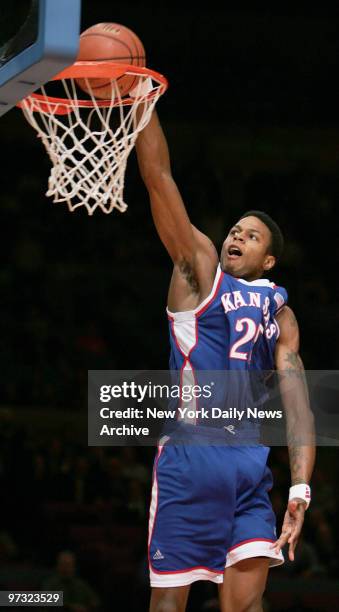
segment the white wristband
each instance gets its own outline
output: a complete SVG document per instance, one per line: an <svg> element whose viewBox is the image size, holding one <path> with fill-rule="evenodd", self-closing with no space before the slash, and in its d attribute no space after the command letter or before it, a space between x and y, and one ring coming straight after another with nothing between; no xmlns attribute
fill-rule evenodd
<svg viewBox="0 0 339 612"><path fill-rule="evenodd" d="M129 96L133 98L140 97L144 97L148 95L153 89L153 85L151 77L148 77L142 81L142 76L138 81L137 85L129 92Z"/></svg>
<svg viewBox="0 0 339 612"><path fill-rule="evenodd" d="M311 499L311 489L309 485L307 484L296 484L298 485L293 485L289 490L289 501L293 499L297 498L301 499L306 502L306 509L309 507Z"/></svg>

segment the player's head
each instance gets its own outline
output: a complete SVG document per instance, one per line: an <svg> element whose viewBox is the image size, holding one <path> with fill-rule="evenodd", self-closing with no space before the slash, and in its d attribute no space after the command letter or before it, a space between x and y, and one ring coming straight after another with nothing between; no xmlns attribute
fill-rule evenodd
<svg viewBox="0 0 339 612"><path fill-rule="evenodd" d="M283 236L279 227L269 215L261 211L251 210L242 215L240 219L231 229L223 244L221 254L221 266L224 271L238 278L243 278L250 281L261 278L271 270L282 253L284 244Z"/></svg>

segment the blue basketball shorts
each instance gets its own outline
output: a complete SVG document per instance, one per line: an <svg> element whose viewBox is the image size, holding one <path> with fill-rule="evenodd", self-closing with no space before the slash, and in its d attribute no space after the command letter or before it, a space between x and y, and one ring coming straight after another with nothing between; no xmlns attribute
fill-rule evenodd
<svg viewBox="0 0 339 612"><path fill-rule="evenodd" d="M272 486L272 474L267 466L268 448L261 446L206 446L170 444L168 438L160 442L154 465L149 524L149 562L151 587L171 587L187 585L198 580L208 580L218 583L222 583L224 569L244 559L256 557L270 557L270 567L282 564L284 560L282 553L277 554L271 546L276 539L275 517L268 493Z"/></svg>

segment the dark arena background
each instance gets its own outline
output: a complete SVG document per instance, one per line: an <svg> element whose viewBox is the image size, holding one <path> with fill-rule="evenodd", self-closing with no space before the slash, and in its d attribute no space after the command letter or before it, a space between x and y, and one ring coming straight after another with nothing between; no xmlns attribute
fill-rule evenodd
<svg viewBox="0 0 339 612"><path fill-rule="evenodd" d="M128 212L88 216L85 209L70 213L65 205L55 205L45 197L50 164L45 151L19 109L13 109L0 119L1 149L1 237L0 300L1 333L0 476L1 487L0 584L2 589L39 589L73 580L75 562L81 610L147 611L149 595L146 555L148 508L154 448L87 447L87 370L92 369L168 369L168 335L165 305L172 265L158 238L151 219L147 194L138 173L134 152L127 163L125 196ZM101 21L119 22L133 29L145 44L148 66L168 76L170 87L157 106L170 146L173 172L194 224L211 237L219 248L230 225L247 209L263 209L278 221L286 237L286 254L274 274L274 281L288 288L290 301L300 323L302 339L301 353L307 370L339 369L338 264L339 206L339 10L299 2L297 7L248 8L210 1L197 11L186 3L137 2L115 3L104 0L83 0L82 30ZM338 448L320 448L313 480L313 498L294 562L271 571L265 598L265 611L332 611L339 608ZM280 528L290 485L287 449L274 447L269 461L276 481L271 495ZM218 611L215 588L204 582L193 585L189 608L190 612ZM14 25L3 22L5 38ZM59 575L53 574L58 562Z"/></svg>

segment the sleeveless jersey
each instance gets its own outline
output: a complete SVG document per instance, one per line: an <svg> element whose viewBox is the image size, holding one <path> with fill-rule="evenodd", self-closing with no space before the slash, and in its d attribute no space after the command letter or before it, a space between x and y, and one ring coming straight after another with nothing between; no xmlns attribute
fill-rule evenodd
<svg viewBox="0 0 339 612"><path fill-rule="evenodd" d="M236 278L222 271L219 264L211 293L197 308L191 311L172 313L168 311L171 350L170 359L170 370L179 372L181 381L201 382L202 372L207 370L219 373L227 371L231 372L226 391L223 384L219 384L218 401L241 408L254 401L254 395L263 395L263 390L253 393L253 382L257 374L257 387L260 374L274 369L274 354L279 331L276 315L287 302L287 291L266 279L260 279L250 282ZM197 424L196 418L188 422Z"/></svg>

